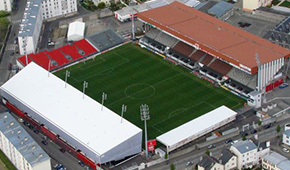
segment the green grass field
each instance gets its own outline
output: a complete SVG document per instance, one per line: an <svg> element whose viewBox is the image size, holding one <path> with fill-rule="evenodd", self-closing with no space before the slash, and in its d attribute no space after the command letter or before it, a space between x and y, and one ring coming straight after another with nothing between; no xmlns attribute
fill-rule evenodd
<svg viewBox="0 0 290 170"><path fill-rule="evenodd" d="M143 129L143 123L140 119L140 104L146 104L149 106L151 119L147 122L148 128L148 138L151 139L212 110L222 105L225 105L233 109L237 109L243 105L244 100L237 97L232 94L205 81L198 78L182 67L173 65L172 63L153 53L136 45L130 43L100 55L96 56L96 58L73 66L68 68L70 75L67 82L81 91L82 91L83 80L89 82L88 88L86 90L86 94L101 103L102 92L108 93L108 98L104 105L120 115L122 103L127 105L127 111L124 115L125 118L134 124ZM54 73L64 80L66 69Z"/></svg>

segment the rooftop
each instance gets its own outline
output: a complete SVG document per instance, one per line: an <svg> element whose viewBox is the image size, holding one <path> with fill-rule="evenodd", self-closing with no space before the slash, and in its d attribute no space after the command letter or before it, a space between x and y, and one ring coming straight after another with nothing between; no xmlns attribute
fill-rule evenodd
<svg viewBox="0 0 290 170"><path fill-rule="evenodd" d="M270 162L275 165L281 170L289 170L290 165L290 161L287 158L280 154L276 152L271 151L268 155L264 156L263 159L268 160L266 161Z"/></svg>
<svg viewBox="0 0 290 170"><path fill-rule="evenodd" d="M17 35L21 37L24 36L32 36L34 33L35 25L36 27L37 18L39 11L40 9L41 11L41 4L42 0L28 0L26 5L24 13L21 24L20 23L19 35Z"/></svg>
<svg viewBox="0 0 290 170"><path fill-rule="evenodd" d="M47 160L51 158L44 152L44 151L34 140L17 121L15 118L13 118L11 114L7 112L0 114L0 130L13 145L22 155L33 168L34 165Z"/></svg>
<svg viewBox="0 0 290 170"><path fill-rule="evenodd" d="M138 18L144 22L146 22L159 28L190 44L198 47L202 50L214 56L233 64L249 73L253 74L257 72L257 65L255 55L259 53L261 64L264 64L281 58L290 56L290 52L289 50L274 44L268 41L231 25L216 18L210 16L193 8L191 8L176 1L168 5L158 8L139 13L138 14Z"/></svg>
<svg viewBox="0 0 290 170"><path fill-rule="evenodd" d="M219 160L222 165L224 165L234 156L236 156L227 149L223 149L221 153L221 158L220 156Z"/></svg>
<svg viewBox="0 0 290 170"><path fill-rule="evenodd" d="M221 1L219 2L208 10L208 13L211 14L212 14L219 18L220 17L222 17L225 13L233 8L233 5L224 1Z"/></svg>
<svg viewBox="0 0 290 170"><path fill-rule="evenodd" d="M253 142L252 142L248 140L244 140L246 141L239 141L233 144L232 146L236 148L240 153L245 153L258 148L257 147Z"/></svg>
<svg viewBox="0 0 290 170"><path fill-rule="evenodd" d="M65 82L51 73L48 77L48 72L33 62L32 62L14 76L1 87L2 90L11 95L17 96L18 100L25 104L28 108L33 108L36 113L40 115L53 125L72 138L90 149L97 154L103 154L126 141L135 135L142 133L142 130L123 118L122 124L120 116L104 106L103 109L101 104L86 95L83 98L83 93L72 86L68 84L65 89ZM88 84L88 89L91 87Z"/></svg>
<svg viewBox="0 0 290 170"><path fill-rule="evenodd" d="M203 155L201 159L198 163L198 165L202 167L206 170L210 170L215 164L216 162L217 164L217 160L214 158L207 155Z"/></svg>

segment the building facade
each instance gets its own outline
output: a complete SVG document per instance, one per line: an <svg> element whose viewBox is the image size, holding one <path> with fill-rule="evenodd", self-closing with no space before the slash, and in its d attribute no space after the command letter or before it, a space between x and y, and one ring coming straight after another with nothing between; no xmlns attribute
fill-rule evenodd
<svg viewBox="0 0 290 170"><path fill-rule="evenodd" d="M243 10L250 11L252 11L262 6L266 6L270 4L271 4L272 0L243 0Z"/></svg>
<svg viewBox="0 0 290 170"><path fill-rule="evenodd" d="M43 0L41 4L42 8L42 13L43 19L47 19L61 16L76 12L77 12L77 1L75 0Z"/></svg>
<svg viewBox="0 0 290 170"><path fill-rule="evenodd" d="M198 170L223 170L224 166L217 162L219 161L215 159L215 158L208 155L203 155L205 156L202 156L198 164L197 163L198 167Z"/></svg>
<svg viewBox="0 0 290 170"><path fill-rule="evenodd" d="M2 151L17 169L22 170L51 170L51 163L50 158L42 149L25 130L19 124L16 119L14 119L10 113L6 112L6 113L0 113L0 148Z"/></svg>
<svg viewBox="0 0 290 170"><path fill-rule="evenodd" d="M237 168L237 156L232 153L227 149L224 149L223 151L222 149L221 156L219 159L219 163L223 165L224 166L224 170L233 170Z"/></svg>
<svg viewBox="0 0 290 170"><path fill-rule="evenodd" d="M240 170L244 168L250 168L257 164L258 162L258 149L256 145L252 142L248 141L240 141L238 142L233 144L230 148L231 152L233 152L237 157L237 168Z"/></svg>
<svg viewBox="0 0 290 170"><path fill-rule="evenodd" d="M0 0L0 11L3 10L9 12L13 11L12 10L12 8L13 0Z"/></svg>
<svg viewBox="0 0 290 170"><path fill-rule="evenodd" d="M269 154L265 155L262 159L262 168L266 170L289 170L290 165L290 161L285 157L275 152L270 152Z"/></svg>

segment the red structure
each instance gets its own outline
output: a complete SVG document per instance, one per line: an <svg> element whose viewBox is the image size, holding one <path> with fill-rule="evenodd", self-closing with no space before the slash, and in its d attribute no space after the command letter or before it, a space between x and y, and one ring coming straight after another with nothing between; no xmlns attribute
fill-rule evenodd
<svg viewBox="0 0 290 170"><path fill-rule="evenodd" d="M47 70L52 70L63 67L65 65L76 61L82 58L88 57L88 56L98 52L97 49L92 46L87 40L83 39L82 40L76 41L73 45L69 45L69 44L54 50L48 52L46 50L39 53L35 54L32 53L28 55L28 64L33 61L42 67ZM26 56L22 56L17 59L17 60L22 66L26 66ZM86 53L82 55L79 50L81 50L85 52ZM51 67L48 69L49 65ZM67 57L64 55L68 55Z"/></svg>
<svg viewBox="0 0 290 170"><path fill-rule="evenodd" d="M19 116L23 118L25 117L23 112L7 101L6 104L7 108L11 110L11 111L15 113Z"/></svg>
<svg viewBox="0 0 290 170"><path fill-rule="evenodd" d="M96 169L96 164L90 159L85 156L79 151L77 154L78 158L83 162L93 169Z"/></svg>

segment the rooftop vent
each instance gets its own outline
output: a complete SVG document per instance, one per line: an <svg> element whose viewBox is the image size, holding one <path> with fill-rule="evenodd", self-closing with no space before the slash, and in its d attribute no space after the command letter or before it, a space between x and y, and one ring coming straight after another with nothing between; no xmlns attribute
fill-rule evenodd
<svg viewBox="0 0 290 170"><path fill-rule="evenodd" d="M27 141L28 139L28 137L26 137L25 136L24 141Z"/></svg>
<svg viewBox="0 0 290 170"><path fill-rule="evenodd" d="M17 133L20 134L21 132L21 130L18 130Z"/></svg>
<svg viewBox="0 0 290 170"><path fill-rule="evenodd" d="M14 124L13 120L11 123L10 121L10 126L13 126Z"/></svg>
<svg viewBox="0 0 290 170"><path fill-rule="evenodd" d="M5 114L4 119L7 119L7 115L6 116Z"/></svg>

